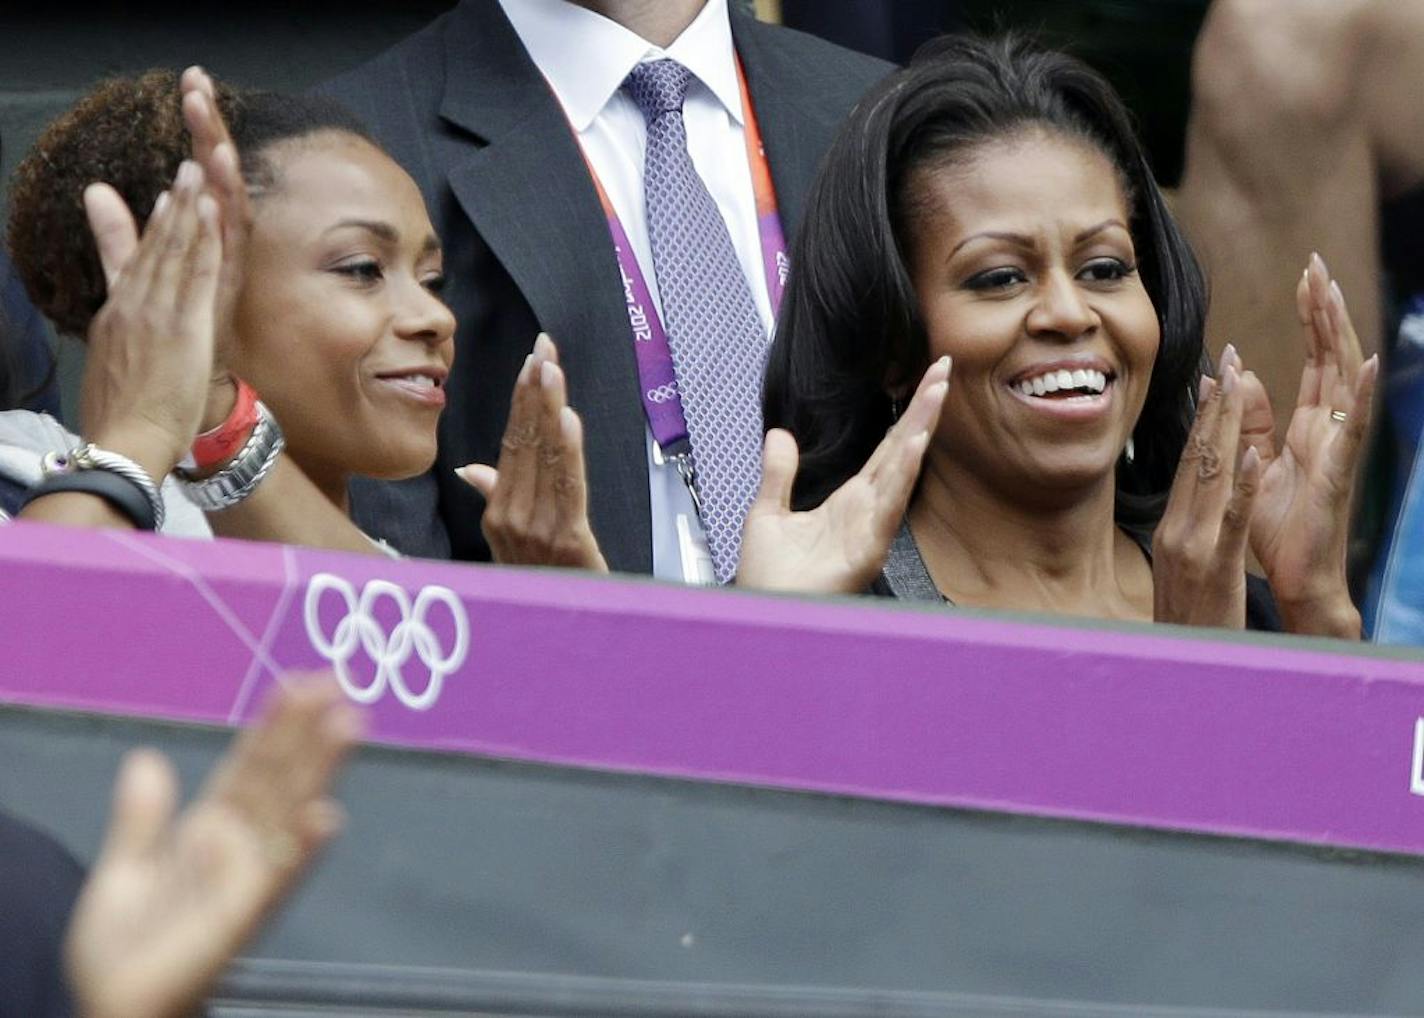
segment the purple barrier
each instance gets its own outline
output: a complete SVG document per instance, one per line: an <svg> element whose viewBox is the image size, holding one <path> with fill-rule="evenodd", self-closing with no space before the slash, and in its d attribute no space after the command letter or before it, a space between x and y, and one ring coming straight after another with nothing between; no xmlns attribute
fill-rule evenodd
<svg viewBox="0 0 1424 1018"><path fill-rule="evenodd" d="M547 572L397 561L239 542L205 543L21 525L0 528L0 628L5 649L0 699L26 704L223 723L244 719L282 668L333 666L351 697L369 706L375 741L549 763L1253 837L1424 854L1424 657L1331 643L1261 639L1209 640L1192 631L1140 626L1092 627L900 608L875 601L806 601Z"/></svg>

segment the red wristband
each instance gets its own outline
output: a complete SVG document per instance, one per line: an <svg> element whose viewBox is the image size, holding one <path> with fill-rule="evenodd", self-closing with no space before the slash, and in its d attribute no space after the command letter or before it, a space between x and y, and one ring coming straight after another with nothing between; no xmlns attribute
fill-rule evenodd
<svg viewBox="0 0 1424 1018"><path fill-rule="evenodd" d="M259 417L256 410L257 395L254 389L242 379L233 378L237 391L234 406L226 419L218 426L197 436L191 449L191 458L196 470L206 471L219 466L237 454L248 440L256 426Z"/></svg>

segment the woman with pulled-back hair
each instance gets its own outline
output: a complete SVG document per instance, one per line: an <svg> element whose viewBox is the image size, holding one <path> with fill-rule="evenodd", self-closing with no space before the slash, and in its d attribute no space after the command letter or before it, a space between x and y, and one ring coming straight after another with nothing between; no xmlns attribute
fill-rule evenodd
<svg viewBox="0 0 1424 1018"><path fill-rule="evenodd" d="M1345 549L1354 465L1369 412L1378 361L1363 362L1342 298L1319 259L1313 257L1296 290L1309 361L1284 448L1275 448L1270 407L1260 384L1228 346L1211 378L1203 377L1205 288L1195 259L1163 201L1121 102L1104 80L1078 61L1018 39L951 38L933 44L864 98L840 134L811 193L768 370L764 408L770 434L763 496L748 523L742 580L752 585L875 591L900 598L1115 618L1274 628L1359 638L1359 620L1345 582ZM952 377L898 530L858 557L864 568L795 583L813 569L755 536L763 521L787 520L836 497L858 477L921 375L951 360ZM1269 587L1245 575L1248 542L1265 571ZM846 546L855 535L829 540L823 530L806 536L806 547Z"/></svg>
<svg viewBox="0 0 1424 1018"><path fill-rule="evenodd" d="M91 446L78 446L35 492L95 496L95 521L151 526L163 515L154 484L178 466L187 498L209 512L222 532L371 548L345 519L347 480L355 474L400 478L425 470L433 459L443 380L452 352L453 319L436 294L441 281L440 248L415 185L344 110L322 99L220 90L195 70L182 96L178 75L163 71L103 83L46 130L17 171L12 191L9 244L32 298L60 329L90 341L81 415ZM201 222L221 229L220 269L200 252ZM290 530L271 526L275 513L294 522ZM224 119L231 122L240 148L225 136Z"/></svg>
<svg viewBox="0 0 1424 1018"><path fill-rule="evenodd" d="M103 525L153 525L153 481L177 470L185 497L205 510L218 533L366 551L376 547L348 519L348 482L357 476L396 480L424 473L433 461L456 323L439 296L443 281L440 244L414 182L339 104L316 97L232 91L193 67L181 77L163 70L103 83L45 132L17 172L12 192L9 243L32 297L61 331L88 338L89 349L81 417L90 446L75 448L32 494L27 517ZM535 369L516 391L514 428L545 428L563 458L543 457L533 472L549 488L565 465L582 476L581 439L551 342L534 347ZM206 218L215 218L221 237L217 277L203 267ZM576 525L558 533L578 549L581 533Z"/></svg>

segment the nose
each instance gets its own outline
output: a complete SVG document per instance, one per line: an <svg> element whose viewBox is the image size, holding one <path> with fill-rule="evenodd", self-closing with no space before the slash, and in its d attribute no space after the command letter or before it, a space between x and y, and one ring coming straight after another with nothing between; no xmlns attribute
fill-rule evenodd
<svg viewBox="0 0 1424 1018"><path fill-rule="evenodd" d="M441 345L452 339L456 326L456 319L446 304L427 288L413 281L408 288L408 293L396 317L395 330L400 338L425 344L433 348Z"/></svg>
<svg viewBox="0 0 1424 1018"><path fill-rule="evenodd" d="M1074 341L1089 333L1099 325L1099 318L1075 280L1066 270L1055 269L1043 277L1036 299L1027 316L1026 327L1031 335L1064 341Z"/></svg>

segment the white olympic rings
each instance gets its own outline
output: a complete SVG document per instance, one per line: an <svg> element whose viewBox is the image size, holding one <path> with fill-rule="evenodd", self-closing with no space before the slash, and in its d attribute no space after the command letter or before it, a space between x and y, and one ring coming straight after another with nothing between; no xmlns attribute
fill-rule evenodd
<svg viewBox="0 0 1424 1018"><path fill-rule="evenodd" d="M341 687L355 701L362 704L376 703L388 686L399 701L411 710L428 710L439 697L445 677L461 668L469 650L468 621L463 604L454 592L442 586L424 586L412 603L408 592L394 583L378 579L369 581L358 596L349 581L327 572L313 575L307 589L304 610L305 626L313 648L332 664ZM452 616L455 634L454 647L443 654L438 637L425 620L429 609L436 603L444 605ZM336 592L347 610L328 638L318 617L321 601L328 591ZM364 687L353 679L348 665L359 646L376 666L375 677ZM413 651L430 673L426 687L418 693L407 684L403 670ZM384 597L396 604L401 618L388 635L374 616L375 605Z"/></svg>
<svg viewBox="0 0 1424 1018"><path fill-rule="evenodd" d="M678 390L675 383L666 383L658 387L647 391L646 396L648 400L655 404L662 404L670 401L678 397Z"/></svg>

